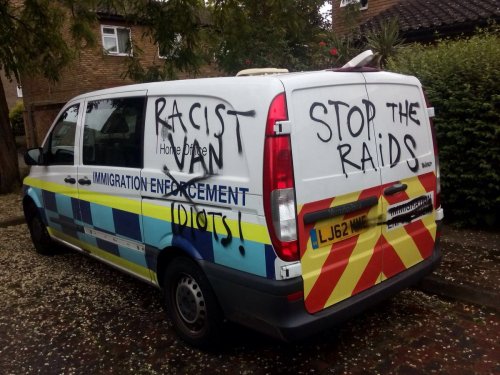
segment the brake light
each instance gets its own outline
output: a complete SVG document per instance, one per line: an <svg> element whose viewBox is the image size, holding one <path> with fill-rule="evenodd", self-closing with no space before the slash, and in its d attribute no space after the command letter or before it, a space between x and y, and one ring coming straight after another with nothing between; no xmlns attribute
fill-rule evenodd
<svg viewBox="0 0 500 375"><path fill-rule="evenodd" d="M281 93L274 98L270 106L267 119L264 150L263 187L265 216L273 246L278 256L285 261L294 261L299 260L296 221L295 198L295 191L290 137L289 134L280 134L275 129L279 122L288 120L286 100L285 93Z"/></svg>
<svg viewBox="0 0 500 375"><path fill-rule="evenodd" d="M436 187L435 196L434 195L435 207L436 209L441 206L440 199L441 188L440 179L440 170L437 140L436 133L433 121L434 114L429 113L429 121L431 129L433 145L435 160ZM434 110L431 105L424 90L424 95L426 106L429 112L431 112L430 109Z"/></svg>

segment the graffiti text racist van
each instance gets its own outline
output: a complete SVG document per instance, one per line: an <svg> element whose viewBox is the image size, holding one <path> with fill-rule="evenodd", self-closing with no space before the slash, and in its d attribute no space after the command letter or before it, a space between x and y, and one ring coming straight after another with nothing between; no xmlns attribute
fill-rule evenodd
<svg viewBox="0 0 500 375"><path fill-rule="evenodd" d="M298 339L343 321L349 316L421 279L433 269L441 257L438 245L441 217L439 171L436 145L421 84L416 78L364 68L259 76L203 79L142 84L97 91L74 98L60 111L41 148L29 150L25 158L32 168L24 183L24 211L37 252L51 253L54 241L88 254L160 288L165 298L166 308L179 335L193 345L206 345L216 339L226 319L286 340Z"/></svg>

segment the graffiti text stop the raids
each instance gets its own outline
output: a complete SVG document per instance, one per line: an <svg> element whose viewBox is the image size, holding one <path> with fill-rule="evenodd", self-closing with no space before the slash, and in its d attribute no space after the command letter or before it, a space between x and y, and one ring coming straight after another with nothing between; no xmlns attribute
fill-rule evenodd
<svg viewBox="0 0 500 375"><path fill-rule="evenodd" d="M365 171L369 169L377 170L377 159L381 167L388 165L393 169L401 160L405 160L408 167L412 172L417 172L420 167L416 156L417 144L415 138L408 129L410 125L420 127L420 121L418 117L419 103L406 100L399 102L386 102L384 107L379 108L370 100L363 99L358 103L348 103L338 100L317 101L312 103L309 109L309 116L312 121L321 127L314 127L318 139L325 143L333 142L336 146L343 174L348 177L350 171ZM376 124L379 116L384 123L378 126L386 126L389 119L396 128L389 128L387 133L378 132ZM376 132L378 136L376 142L370 136ZM384 116L380 115L383 111L387 111Z"/></svg>
<svg viewBox="0 0 500 375"><path fill-rule="evenodd" d="M217 169L222 169L224 161L223 148L223 137L226 132L234 132L235 137L230 137L236 140L238 153L242 153L240 117L255 117L255 110L239 111L226 107L226 104L209 100L205 103L183 99L168 98L160 97L155 102L156 137L162 137L163 143L158 144L157 153L174 156L175 163L179 171L187 171L192 174L196 166L200 166L204 174L213 175Z"/></svg>

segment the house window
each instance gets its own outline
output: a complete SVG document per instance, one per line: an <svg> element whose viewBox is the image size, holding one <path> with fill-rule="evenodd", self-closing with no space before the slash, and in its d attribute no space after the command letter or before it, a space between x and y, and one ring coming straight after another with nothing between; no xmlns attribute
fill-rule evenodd
<svg viewBox="0 0 500 375"><path fill-rule="evenodd" d="M101 27L103 47L107 54L118 55L131 55L131 31L129 28L113 26L106 26L102 25Z"/></svg>

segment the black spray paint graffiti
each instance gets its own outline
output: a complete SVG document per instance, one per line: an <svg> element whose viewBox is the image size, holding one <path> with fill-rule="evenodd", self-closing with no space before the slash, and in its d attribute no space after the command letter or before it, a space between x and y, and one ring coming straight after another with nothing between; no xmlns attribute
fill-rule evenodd
<svg viewBox="0 0 500 375"><path fill-rule="evenodd" d="M215 240L221 244L226 249L233 241L233 231L236 230L229 225L227 216L220 212L210 211L204 209L197 211L193 209L193 206L189 206L189 215L185 206L181 203L171 202L172 222L173 233L177 235L181 235L190 228L191 237L195 239L197 230L204 232L208 232L209 220L211 221L212 234ZM239 251L242 256L246 255L243 244L245 240L242 229L242 217L241 212L238 212L238 224L237 229L240 242ZM221 224L226 234L221 236ZM174 214L177 210L177 215ZM215 219L220 217L220 220Z"/></svg>
<svg viewBox="0 0 500 375"><path fill-rule="evenodd" d="M163 197L167 198L171 196L176 196L179 194L185 198L190 204L194 206L194 207L197 212L196 202L193 201L189 194L189 187L193 186L197 183L205 180L209 178L214 175L207 174L193 178L184 183L180 183L170 172L167 166L164 164L163 171L171 180L173 185L177 185L177 188L166 194Z"/></svg>
<svg viewBox="0 0 500 375"><path fill-rule="evenodd" d="M188 210L183 203L171 202L172 218L172 227L175 234L181 234L189 225L193 239L199 231L206 232L211 218L212 226L211 230L214 239L226 248L233 242L233 233L236 229L229 227L227 216L222 213L199 208L190 196L189 191L192 186L215 175L217 171L222 169L224 164L223 145L223 139L225 134L236 141L238 155L243 153L240 118L245 117L255 117L255 110L245 111L238 111L230 109L226 109L226 105L220 103L213 105L196 102L192 103L183 111L186 101L173 99L170 106L166 98L158 98L155 102L155 114L157 145L156 150L157 154L172 155L175 164L170 167L179 171L186 171L190 174L194 173L195 168L201 169L203 175L192 178L186 182L179 182L172 174L168 166L164 164L163 171L170 179L175 188L163 197L179 196L184 197L189 205ZM245 256L244 240L241 222L242 212L238 212L238 230L240 241L239 251L241 255ZM225 236L220 236L221 229L220 225L224 226Z"/></svg>
<svg viewBox="0 0 500 375"><path fill-rule="evenodd" d="M388 229L391 229L402 225L407 224L421 217L433 213L433 206L432 199L430 195L425 195L416 198L407 202L397 205L388 209L388 213L391 218L386 222Z"/></svg>
<svg viewBox="0 0 500 375"><path fill-rule="evenodd" d="M179 183L171 173L165 164L163 171L172 181L178 187L169 193L164 195L165 199L170 196L179 194L185 198L190 204L189 208L191 221L190 225L191 229L191 236L195 238L194 222L193 218L196 217L196 226L205 233L208 225L207 217L212 216L213 235L215 240L219 241L215 219L216 216L222 217L222 221L227 233L226 237L219 240L223 247L229 246L232 242L233 237L232 232L227 223L227 216L217 212L207 212L205 209L199 210L196 203L191 198L189 194L189 187L195 184L211 177L212 175L208 174L190 179L185 183ZM174 229L174 234L181 234L187 225L187 211L183 204L172 202L171 207L173 228L178 228L178 232ZM238 210L238 231L241 244L238 250L243 257L245 254L245 249L243 245L244 239L241 222L241 212ZM181 211L184 212L185 220L181 220ZM177 204L177 218L174 214L174 209Z"/></svg>
<svg viewBox="0 0 500 375"><path fill-rule="evenodd" d="M373 130L373 123L377 113L376 105L368 100L363 99L360 106L353 105L340 101L327 100L327 104L320 102L313 102L310 107L309 112L310 119L323 127L316 134L319 140L325 143L332 141L335 132L338 142L337 149L341 163L343 173L347 179L346 165L366 173L367 167L377 171L375 159L376 155L372 155L373 151L370 151L371 137ZM416 117L417 111L420 107L418 102L410 102L406 100L402 103L386 103L386 107L391 110L393 123L408 126L412 123L420 126L420 122ZM392 169L401 161L402 153L401 141L393 134L389 132L387 136L388 150L383 150L382 133L377 134L380 140L378 154L381 166L385 166L386 160ZM417 142L411 134L404 134L402 142L406 152L412 157L406 162L409 169L413 172L417 172L420 167L416 156ZM350 143L346 142L346 135L351 139L359 139L360 142ZM384 151L388 152L384 159ZM352 152L355 146L357 152Z"/></svg>
<svg viewBox="0 0 500 375"><path fill-rule="evenodd" d="M407 127L409 124L409 120L420 126L420 121L414 117L417 113L416 109L420 108L419 102L410 102L407 100L405 100L404 107L403 109L403 103L399 102L400 103L386 103L387 107L392 109L392 118L393 122L396 122L396 109L398 107L399 121L402 125L404 120Z"/></svg>
<svg viewBox="0 0 500 375"><path fill-rule="evenodd" d="M155 102L155 114L157 143L160 136L164 140L169 142L157 145L157 153L173 156L178 169L183 172L188 167L189 173L193 173L195 166L199 165L205 174L213 175L216 168L223 169L223 136L228 126L225 122L228 116L232 116L235 122L234 129L238 152L242 153L242 148L240 122L240 117L255 117L256 113L254 110L246 111L226 110L226 106L220 102L209 112L209 106L196 102L190 105L188 113L189 123L185 124L185 115L179 108L177 100L173 100L171 110L167 111L167 99L158 97ZM182 144L175 144L174 135L180 125L184 136ZM201 111L205 124L196 123L195 114ZM210 113L218 119L216 124L210 124L209 118ZM208 146L200 146L200 139L209 140ZM194 136L197 134L201 135L203 124L205 129L205 135L199 139ZM188 136L192 132L192 141L188 144ZM210 130L214 138L210 141ZM189 131L188 125L194 130Z"/></svg>

